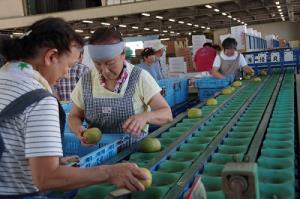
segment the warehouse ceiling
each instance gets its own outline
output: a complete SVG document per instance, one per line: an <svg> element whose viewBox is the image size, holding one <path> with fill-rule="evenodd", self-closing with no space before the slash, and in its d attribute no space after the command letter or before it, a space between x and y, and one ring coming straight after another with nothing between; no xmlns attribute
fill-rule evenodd
<svg viewBox="0 0 300 199"><path fill-rule="evenodd" d="M98 27L109 25L119 26L122 33L126 36L151 35L156 34L172 36L186 34L209 32L216 29L245 24L250 25L283 21L291 21L293 22L300 21L300 0L282 0L278 1L272 0L234 0L213 4L199 5L188 7L164 10L158 11L133 14L103 18L90 19L70 22L74 28L84 36L87 37ZM1 32L9 33L18 31L20 32L24 32L25 28L21 28L17 29L6 29Z"/></svg>

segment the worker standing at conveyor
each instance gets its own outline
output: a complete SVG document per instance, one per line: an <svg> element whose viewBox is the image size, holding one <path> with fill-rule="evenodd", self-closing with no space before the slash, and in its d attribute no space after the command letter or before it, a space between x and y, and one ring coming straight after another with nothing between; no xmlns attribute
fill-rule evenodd
<svg viewBox="0 0 300 199"><path fill-rule="evenodd" d="M234 75L236 81L240 79L240 73L242 69L246 74L253 74L254 72L252 68L248 66L246 61L243 55L236 50L237 48L237 41L233 38L226 38L222 43L223 51L221 51L219 55L216 56L214 61L213 66L211 73L214 77L222 79L223 78L228 75Z"/></svg>
<svg viewBox="0 0 300 199"><path fill-rule="evenodd" d="M130 134L132 143L140 140L148 134L148 124L161 125L172 121L172 115L171 110L164 98L160 93L161 89L153 78L148 72L130 64L125 59L125 44L119 31L113 27L98 28L90 38L88 47L90 56L96 66L90 72L85 74L78 83L72 93L71 98L74 104L69 116L69 122L70 128L79 138L82 144L87 145L83 136L84 129L82 125L84 118L90 127L98 127L102 132L109 133L115 133L126 132Z"/></svg>
<svg viewBox="0 0 300 199"><path fill-rule="evenodd" d="M78 60L83 44L82 38L64 20L57 18L46 18L33 24L22 38L7 39L2 42L0 52L4 57L9 62L0 69L0 109L1 113L0 122L0 199L18 199L27 196L39 195L40 191L73 189L95 184L106 182L135 191L141 191L145 189L138 179L146 180L147 176L135 165L127 163L111 165L103 165L92 168L79 168L60 165L60 158L63 154L62 149L62 140L65 117L64 111L57 100L51 94L51 86L66 75L70 67L74 65ZM9 111L5 110L10 107Z"/></svg>

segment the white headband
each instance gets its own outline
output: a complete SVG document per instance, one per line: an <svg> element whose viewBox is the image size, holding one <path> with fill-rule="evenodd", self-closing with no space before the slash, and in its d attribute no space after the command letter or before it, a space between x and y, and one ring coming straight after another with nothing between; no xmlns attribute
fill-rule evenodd
<svg viewBox="0 0 300 199"><path fill-rule="evenodd" d="M112 59L118 55L120 55L123 51L125 47L125 42L120 42L116 44L102 45L88 45L88 48L90 56L93 60L105 60Z"/></svg>

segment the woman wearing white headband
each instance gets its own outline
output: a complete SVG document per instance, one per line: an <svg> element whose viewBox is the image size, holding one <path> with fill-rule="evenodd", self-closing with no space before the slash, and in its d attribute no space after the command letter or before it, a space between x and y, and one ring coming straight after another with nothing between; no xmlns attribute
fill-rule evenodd
<svg viewBox="0 0 300 199"><path fill-rule="evenodd" d="M90 55L96 67L89 72L85 74L78 83L76 87L71 94L71 98L74 104L69 117L69 122L71 130L80 138L81 142L85 145L85 141L82 135L84 130L82 123L85 118L90 127L97 127L105 133L112 133L125 132L131 134L133 143L147 135L148 128L148 124L161 125L172 121L172 114L170 108L165 100L160 93L161 89L149 73L126 62L125 57L125 44L119 31L114 28L100 28L92 35L88 46Z"/></svg>

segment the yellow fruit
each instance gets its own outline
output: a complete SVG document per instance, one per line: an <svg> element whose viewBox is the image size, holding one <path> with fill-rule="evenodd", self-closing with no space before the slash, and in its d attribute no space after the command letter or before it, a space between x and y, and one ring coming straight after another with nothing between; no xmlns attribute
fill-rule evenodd
<svg viewBox="0 0 300 199"><path fill-rule="evenodd" d="M268 75L268 71L266 70L261 70L260 73L261 76L267 76Z"/></svg>
<svg viewBox="0 0 300 199"><path fill-rule="evenodd" d="M232 89L230 88L226 88L222 90L222 94L225 95L230 95L232 93Z"/></svg>
<svg viewBox="0 0 300 199"><path fill-rule="evenodd" d="M197 108L192 108L188 110L188 118L197 118L202 117L202 113L201 109Z"/></svg>
<svg viewBox="0 0 300 199"><path fill-rule="evenodd" d="M244 77L245 80L250 80L251 78L251 76L247 75L245 76Z"/></svg>
<svg viewBox="0 0 300 199"><path fill-rule="evenodd" d="M145 189L146 189L151 186L152 182L152 175L150 171L146 168L140 168L142 171L143 172L147 175L148 179L146 180L140 180L140 182L144 185Z"/></svg>
<svg viewBox="0 0 300 199"><path fill-rule="evenodd" d="M89 144L94 144L98 143L102 136L102 135L101 131L97 128L90 128L86 130L85 130L83 134L83 136L86 140L86 143Z"/></svg>
<svg viewBox="0 0 300 199"><path fill-rule="evenodd" d="M214 98L209 98L206 103L207 106L214 106L218 104L217 100Z"/></svg>
<svg viewBox="0 0 300 199"><path fill-rule="evenodd" d="M140 151L146 153L157 152L161 150L161 144L159 139L155 138L147 138L143 139L139 144L140 148Z"/></svg>
<svg viewBox="0 0 300 199"><path fill-rule="evenodd" d="M230 90L233 92L236 90L235 87L232 87L230 86L226 88L232 89Z"/></svg>
<svg viewBox="0 0 300 199"><path fill-rule="evenodd" d="M233 82L232 86L233 84L233 87L241 87L242 86L242 82L240 81L237 81Z"/></svg>
<svg viewBox="0 0 300 199"><path fill-rule="evenodd" d="M252 79L254 80L252 81L257 82L261 82L261 78L257 77L256 77Z"/></svg>

